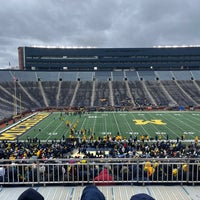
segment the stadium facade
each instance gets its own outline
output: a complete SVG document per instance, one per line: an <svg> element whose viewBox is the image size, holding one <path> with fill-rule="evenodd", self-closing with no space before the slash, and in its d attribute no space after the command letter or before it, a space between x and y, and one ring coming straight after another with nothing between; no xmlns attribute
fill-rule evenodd
<svg viewBox="0 0 200 200"><path fill-rule="evenodd" d="M88 48L46 47L18 47L19 63L19 69L24 70L62 70L75 71L73 70L81 71L106 70L110 71L123 70L168 70L200 70L200 47L196 46L184 46L180 47L163 47L141 48Z"/></svg>

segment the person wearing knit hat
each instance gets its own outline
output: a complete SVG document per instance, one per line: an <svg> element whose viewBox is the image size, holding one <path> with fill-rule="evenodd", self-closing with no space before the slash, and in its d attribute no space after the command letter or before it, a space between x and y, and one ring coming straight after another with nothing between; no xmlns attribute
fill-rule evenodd
<svg viewBox="0 0 200 200"><path fill-rule="evenodd" d="M144 193L138 193L140 194L136 194L132 196L130 200L155 200L155 199L148 195Z"/></svg>
<svg viewBox="0 0 200 200"><path fill-rule="evenodd" d="M29 188L23 192L18 198L18 200L44 200L44 197L38 192L32 188Z"/></svg>
<svg viewBox="0 0 200 200"><path fill-rule="evenodd" d="M177 170L176 168L172 170L173 176L175 176L176 177L178 173L178 168Z"/></svg>
<svg viewBox="0 0 200 200"><path fill-rule="evenodd" d="M187 167L188 169L187 164L184 164L182 167L184 172L187 172Z"/></svg>
<svg viewBox="0 0 200 200"><path fill-rule="evenodd" d="M81 200L105 200L105 197L103 193L94 185L89 185L85 187L83 191L81 196Z"/></svg>

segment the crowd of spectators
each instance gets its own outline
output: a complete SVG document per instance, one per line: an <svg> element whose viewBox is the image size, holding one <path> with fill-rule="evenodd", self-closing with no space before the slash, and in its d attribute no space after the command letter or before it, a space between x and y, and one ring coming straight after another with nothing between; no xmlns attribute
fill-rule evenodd
<svg viewBox="0 0 200 200"><path fill-rule="evenodd" d="M17 141L13 142L5 141L0 141L0 159L29 159L35 157L39 159L48 159L57 158L63 159L73 157L73 152L78 151L77 157L78 159L80 154L84 154L84 158L97 158L101 157L108 158L133 158L137 157L146 158L199 158L200 154L200 147L197 142L186 143L182 140L171 141L169 140L157 140L147 141L143 139L139 139L130 137L129 139L124 138L123 140L119 134L115 137L105 136L101 138L99 136L96 140L92 139L85 141L87 140L80 140L75 138L71 139L63 137L61 140L55 140L44 142L40 142L37 138L31 139L28 138L27 141Z"/></svg>
<svg viewBox="0 0 200 200"><path fill-rule="evenodd" d="M62 180L67 181L93 181L99 184L103 181L102 185L109 184L114 184L116 180L118 181L149 180L165 181L176 180L200 180L200 173L198 165L188 165L188 162L197 162L200 154L200 149L197 141L186 145L182 140L173 141L167 140L154 141L138 140L130 138L126 139L119 139L120 135L118 133L115 138L108 137L100 138L96 140L82 140L63 138L58 141L53 140L45 143L40 142L37 138L22 142L18 141L14 142L2 141L0 142L0 181L39 181L37 180L54 181ZM162 164L162 161L157 161L157 159L165 160L176 159L182 159L181 164ZM29 164L27 167L12 167L22 163ZM138 163L136 159L145 160ZM53 165L44 165L49 163ZM2 176L7 174L6 178ZM19 172L21 176L19 180ZM6 166L1 165L2 164L6 164Z"/></svg>

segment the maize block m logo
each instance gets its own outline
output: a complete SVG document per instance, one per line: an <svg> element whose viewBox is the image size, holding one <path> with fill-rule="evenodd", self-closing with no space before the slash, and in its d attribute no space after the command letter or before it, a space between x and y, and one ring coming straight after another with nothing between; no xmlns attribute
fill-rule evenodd
<svg viewBox="0 0 200 200"><path fill-rule="evenodd" d="M167 124L162 121L163 120L158 120L157 119L153 120L133 120L135 123L135 125L145 125L150 124L161 125L165 125Z"/></svg>

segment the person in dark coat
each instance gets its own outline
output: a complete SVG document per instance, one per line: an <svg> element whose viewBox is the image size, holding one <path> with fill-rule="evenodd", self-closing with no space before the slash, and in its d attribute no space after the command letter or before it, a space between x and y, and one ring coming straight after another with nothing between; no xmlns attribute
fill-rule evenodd
<svg viewBox="0 0 200 200"><path fill-rule="evenodd" d="M155 200L155 199L148 195L144 193L138 193L140 194L136 194L132 196L130 200Z"/></svg>
<svg viewBox="0 0 200 200"><path fill-rule="evenodd" d="M105 197L103 193L94 185L89 185L85 187L83 191L81 196L81 200L105 200Z"/></svg>
<svg viewBox="0 0 200 200"><path fill-rule="evenodd" d="M44 200L44 197L38 192L32 188L30 188L26 190L18 197L18 200Z"/></svg>

